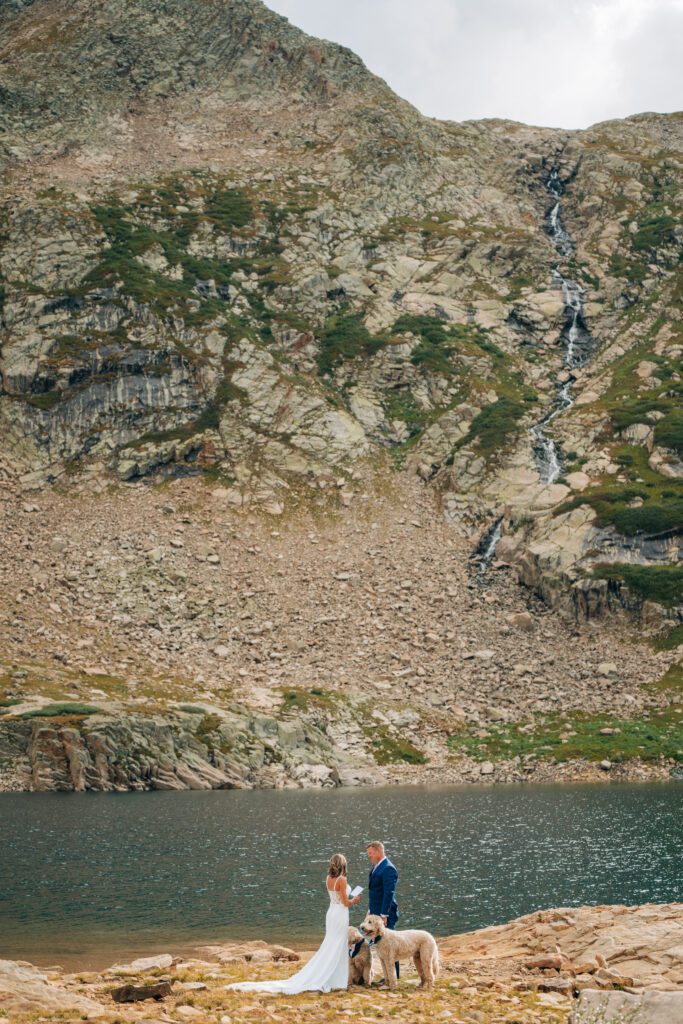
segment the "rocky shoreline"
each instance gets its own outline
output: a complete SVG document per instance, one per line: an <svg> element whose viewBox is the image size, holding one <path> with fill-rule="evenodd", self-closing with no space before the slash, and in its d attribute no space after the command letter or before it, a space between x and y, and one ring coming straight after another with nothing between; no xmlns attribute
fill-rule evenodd
<svg viewBox="0 0 683 1024"><path fill-rule="evenodd" d="M418 992L413 965L404 968L398 993L358 988L322 996L312 993L289 999L228 992L225 986L235 980L284 976L297 970L310 954L260 941L227 943L200 947L191 954L158 953L100 971L66 972L57 965L41 971L24 962L0 960L0 1021L4 1024L25 1024L38 1018L68 1022L93 1019L106 1023L194 1021L200 1024L244 1024L256 1020L295 1021L304 1018L314 1024L338 1020L342 1015L359 1022L387 1018L410 1024L439 1020L488 1024L586 1024L599 1009L601 1022L624 1021L610 1008L626 1006L639 1009L638 1024L675 1024L683 1007L683 968L680 951L683 940L683 904L633 906L611 906L557 909L537 912L506 924L439 940L442 971L434 992Z"/></svg>
<svg viewBox="0 0 683 1024"><path fill-rule="evenodd" d="M678 760L662 758L656 765L637 759L620 763L573 760L559 762L538 760L523 765L519 759L494 762L463 758L423 764L379 765L370 760L350 760L332 745L328 736L304 717L284 721L237 706L229 710L197 708L149 716L133 714L117 717L96 714L86 719L59 720L14 718L0 722L0 792L118 792L361 787L383 785L478 785L645 782L683 780L683 771Z"/></svg>

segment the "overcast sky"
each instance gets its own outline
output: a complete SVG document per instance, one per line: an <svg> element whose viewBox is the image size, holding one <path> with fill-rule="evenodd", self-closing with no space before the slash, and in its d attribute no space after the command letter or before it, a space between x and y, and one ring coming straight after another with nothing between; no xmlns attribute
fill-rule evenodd
<svg viewBox="0 0 683 1024"><path fill-rule="evenodd" d="M581 128L597 122L644 111L668 112L683 109L683 0L265 0L268 5L311 34L347 45L362 57L369 68L389 82L393 89L428 115L455 120L488 117L503 117L543 126Z"/></svg>

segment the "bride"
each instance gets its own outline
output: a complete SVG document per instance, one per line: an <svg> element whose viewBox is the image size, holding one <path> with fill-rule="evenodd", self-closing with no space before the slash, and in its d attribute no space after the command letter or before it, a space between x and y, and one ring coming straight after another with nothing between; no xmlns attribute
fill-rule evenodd
<svg viewBox="0 0 683 1024"><path fill-rule="evenodd" d="M350 900L348 896L347 861L343 855L337 853L330 859L326 885L330 901L326 917L326 928L324 940L316 953L300 971L286 980L235 983L226 987L234 990L289 995L310 991L328 992L335 989L346 989L348 985L348 945L349 907L360 902L360 895Z"/></svg>

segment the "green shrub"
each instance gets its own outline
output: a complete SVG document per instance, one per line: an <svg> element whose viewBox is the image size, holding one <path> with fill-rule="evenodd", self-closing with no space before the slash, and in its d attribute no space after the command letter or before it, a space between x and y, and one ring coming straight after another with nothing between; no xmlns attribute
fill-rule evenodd
<svg viewBox="0 0 683 1024"><path fill-rule="evenodd" d="M647 399L637 399L621 397L611 410L611 416L612 422L617 429L622 429L636 423L640 423L644 421L649 413L655 411L666 412L669 407L668 403L653 398Z"/></svg>
<svg viewBox="0 0 683 1024"><path fill-rule="evenodd" d="M649 218L641 223L632 240L632 246L637 251L655 250L664 245L676 243L675 227L677 222L673 216L663 214Z"/></svg>
<svg viewBox="0 0 683 1024"><path fill-rule="evenodd" d="M674 410L656 423L655 430L655 440L658 445L676 452L679 456L683 457L683 411L678 410Z"/></svg>
<svg viewBox="0 0 683 1024"><path fill-rule="evenodd" d="M650 535L660 534L679 528L683 522L683 498L679 497L663 504L649 502L638 508L620 508L613 513L611 521L617 530L626 536L633 536L641 532Z"/></svg>
<svg viewBox="0 0 683 1024"><path fill-rule="evenodd" d="M385 410L388 418L403 421L407 426L412 437L425 427L429 413L420 405L411 391L407 389L401 389L390 392L385 403Z"/></svg>
<svg viewBox="0 0 683 1024"><path fill-rule="evenodd" d="M611 257L610 264L610 271L614 276L627 279L631 283L642 283L648 275L647 265L636 261L629 260L621 253L616 253Z"/></svg>
<svg viewBox="0 0 683 1024"><path fill-rule="evenodd" d="M466 447L475 440L481 453L487 457L505 444L509 437L517 432L519 428L519 420L525 415L525 409L523 403L507 397L501 397L495 402L485 407L472 422L468 435L460 442L459 447Z"/></svg>
<svg viewBox="0 0 683 1024"><path fill-rule="evenodd" d="M364 324L362 314L346 312L333 315L325 322L320 341L321 346L318 358L318 367L321 374L331 373L336 364L346 360L351 360L363 355L372 356L387 343L384 338L371 335Z"/></svg>
<svg viewBox="0 0 683 1024"><path fill-rule="evenodd" d="M639 533L655 535L679 528L683 520L683 488L677 481L668 481L650 469L647 463L647 454L641 447L627 446L616 454L616 459L623 465L633 465L632 477L642 477L643 481L635 484L610 483L586 490L555 510L554 515L562 514L583 505L590 505L596 512L595 524L600 527L612 526L626 536L634 536ZM644 503L638 507L630 507L636 498Z"/></svg>
<svg viewBox="0 0 683 1024"><path fill-rule="evenodd" d="M597 565L592 574L597 578L622 582L632 591L647 600L653 601L669 607L683 603L683 567L675 565L653 566L644 566L618 563L609 565Z"/></svg>
<svg viewBox="0 0 683 1024"><path fill-rule="evenodd" d="M35 408L45 411L51 411L61 402L63 395L61 391L54 390L37 394L30 394L26 396L26 402Z"/></svg>
<svg viewBox="0 0 683 1024"><path fill-rule="evenodd" d="M498 359L504 358L504 353L494 344L488 341L482 329L474 325L450 324L435 316L403 314L394 324L391 330L392 336L409 333L420 339L420 343L413 351L411 359L414 365L422 366L448 377L455 371L449 358L460 348L475 344L484 351Z"/></svg>
<svg viewBox="0 0 683 1024"><path fill-rule="evenodd" d="M253 219L253 211L251 203L239 189L220 189L213 192L205 201L205 212L208 219L222 230L228 232L235 228L245 227Z"/></svg>
<svg viewBox="0 0 683 1024"><path fill-rule="evenodd" d="M396 335L404 333L410 333L434 345L446 344L450 338L444 321L434 316L404 314L394 324L391 331L392 335Z"/></svg>

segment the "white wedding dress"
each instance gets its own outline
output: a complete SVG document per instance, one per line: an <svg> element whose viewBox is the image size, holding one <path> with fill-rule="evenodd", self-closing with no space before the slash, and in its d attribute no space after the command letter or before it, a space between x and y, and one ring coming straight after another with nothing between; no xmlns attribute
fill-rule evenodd
<svg viewBox="0 0 683 1024"><path fill-rule="evenodd" d="M282 980L234 983L225 987L233 990L271 994L294 995L308 991L328 992L337 989L346 989L348 985L348 943L349 909L342 903L340 895L327 887L330 903L326 917L326 928L324 940L315 954L302 969L288 979Z"/></svg>

